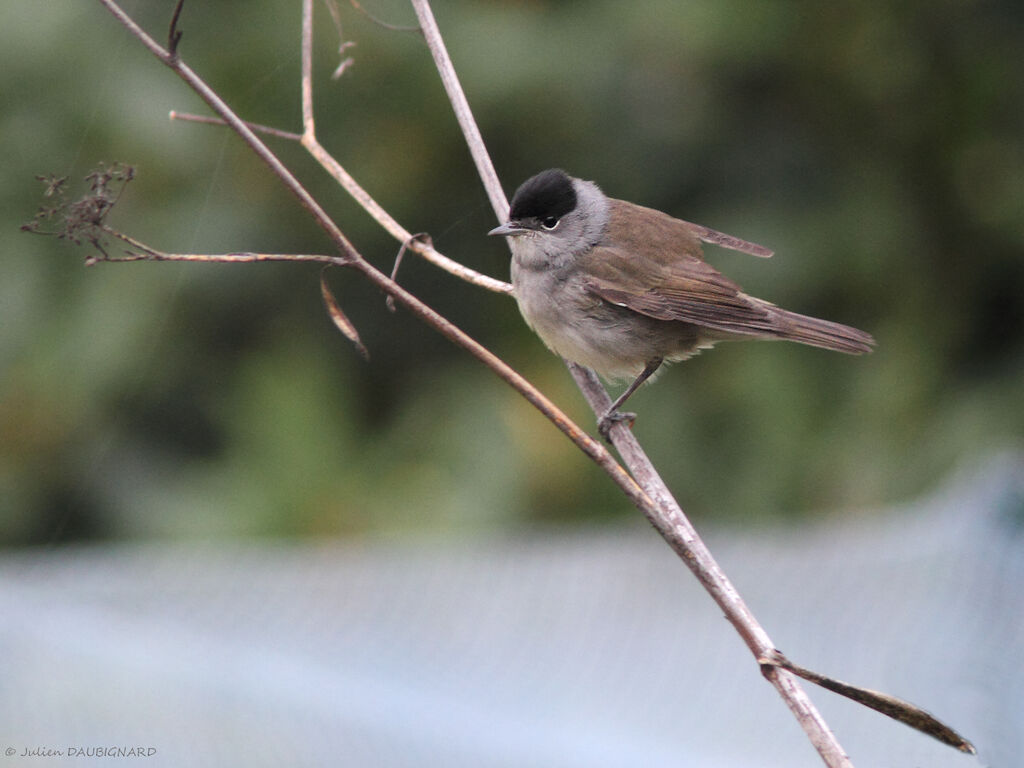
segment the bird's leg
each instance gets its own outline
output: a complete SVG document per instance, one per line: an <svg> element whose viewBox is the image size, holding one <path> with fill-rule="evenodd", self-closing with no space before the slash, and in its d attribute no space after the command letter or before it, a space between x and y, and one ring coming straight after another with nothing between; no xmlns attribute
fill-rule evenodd
<svg viewBox="0 0 1024 768"><path fill-rule="evenodd" d="M609 430L614 423L626 421L631 424L636 418L636 414L631 412L622 412L618 410L633 393L649 378L656 372L663 362L663 358L658 357L649 361L644 369L619 397L615 400L606 412L598 421L598 431L605 439L609 441Z"/></svg>

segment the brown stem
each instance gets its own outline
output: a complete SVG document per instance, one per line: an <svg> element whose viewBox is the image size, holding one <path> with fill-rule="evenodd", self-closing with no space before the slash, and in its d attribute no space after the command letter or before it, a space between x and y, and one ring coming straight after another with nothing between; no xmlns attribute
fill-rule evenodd
<svg viewBox="0 0 1024 768"><path fill-rule="evenodd" d="M610 436L621 457L654 505L641 508L647 518L696 576L743 638L757 660L775 649L770 639L719 566L664 483L627 425L620 422L611 427ZM482 138L443 42L428 0L411 0L456 116L498 218L501 222L507 217L508 205ZM852 764L829 727L796 679L791 674L772 668L765 673L796 717L809 739L830 768L852 768ZM607 413L611 400L593 372L570 363L573 375L596 415Z"/></svg>
<svg viewBox="0 0 1024 768"><path fill-rule="evenodd" d="M177 4L170 28L168 50L163 49L111 0L99 1L161 61L177 73L249 146L295 196L333 240L342 256L239 253L212 255L159 253L121 234L110 232L135 248L127 257L96 259L113 261L134 260L246 261L278 260L314 261L353 268L428 325L481 360L543 413L612 479L649 520L697 576L763 666L763 672L781 694L828 766L847 767L852 765L819 714L789 671L797 671L796 666L765 661L778 652L696 533L626 425L615 425L610 429L611 439L633 474L625 472L601 443L588 436L548 399L499 358L362 258L316 201L263 143L256 136L254 130L299 141L348 190L383 227L414 251L467 281L498 292L510 292L509 284L481 275L439 254L423 239L414 238L371 198L316 141L312 102L312 0L303 0L302 91L304 132L302 136L243 122L178 56L175 50L181 35L176 26L181 3ZM498 217L504 218L507 203L442 41L427 0L413 0L421 26ZM572 365L571 372L596 413L605 413L611 400L592 371ZM362 344L339 308L335 306L331 316L341 315L345 333L358 344ZM884 704L890 708L895 699L887 697Z"/></svg>
<svg viewBox="0 0 1024 768"><path fill-rule="evenodd" d="M173 110L169 113L169 119L226 127L227 123L223 119L219 118L189 113L184 113ZM301 141L303 135L251 122L245 121L246 125L255 132L274 136L278 138L295 141Z"/></svg>
<svg viewBox="0 0 1024 768"><path fill-rule="evenodd" d="M512 288L509 284L482 274L446 257L435 249L432 244L423 239L417 239L391 216L342 166L318 141L316 135L313 99L312 62L313 0L303 0L301 51L301 77L302 115L304 130L301 142L306 149L328 174L337 181L364 210L398 241L428 261L467 282L497 293L510 293Z"/></svg>
<svg viewBox="0 0 1024 768"><path fill-rule="evenodd" d="M333 240L343 255L338 263L356 270L424 322L483 362L527 399L606 472L632 502L641 508L652 507L652 502L631 477L615 460L603 445L584 432L554 404L511 367L463 331L374 267L359 254L334 223L306 190L252 131L204 81L176 57L171 55L154 41L112 0L99 0L115 17L161 61L177 73L243 139L295 196ZM307 130L312 127L310 103L308 114Z"/></svg>

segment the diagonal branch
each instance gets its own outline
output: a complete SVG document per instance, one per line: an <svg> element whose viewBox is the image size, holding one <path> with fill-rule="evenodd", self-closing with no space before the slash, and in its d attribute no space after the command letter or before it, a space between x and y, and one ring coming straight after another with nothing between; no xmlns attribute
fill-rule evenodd
<svg viewBox="0 0 1024 768"><path fill-rule="evenodd" d="M917 706L891 696L837 681L793 664L779 652L720 567L664 483L627 425L619 421L610 429L610 438L635 479L656 504L655 509L643 508L644 514L671 547L680 556L723 611L756 659L764 676L774 685L827 765L847 767L852 764L828 726L793 675L797 675L881 712L965 752L974 753L970 742ZM507 204L492 164L443 42L428 0L411 0L457 118L499 220L506 219ZM597 416L606 413L612 402L594 371L569 362L570 372ZM701 239L761 257L770 257L773 253L766 248L692 224Z"/></svg>
<svg viewBox="0 0 1024 768"><path fill-rule="evenodd" d="M299 141L328 174L384 229L408 249L436 266L465 281L493 292L509 294L512 286L506 282L490 277L468 267L442 254L428 240L415 237L390 215L344 168L320 143L316 136L313 105L312 56L312 0L303 0L302 50L302 77L301 81L303 134L298 134L246 121L245 125L255 133L262 133L283 139ZM229 125L221 118L196 115L171 111L170 118L215 125Z"/></svg>
<svg viewBox="0 0 1024 768"><path fill-rule="evenodd" d="M255 130L299 141L381 225L407 247L452 273L487 289L508 294L511 286L460 265L435 251L427 239L409 234L358 185L316 140L312 103L312 0L304 0L302 85L304 133L300 136L244 123L203 80L181 61L176 49L182 33L176 28L182 3L178 1L170 27L168 50L156 43L112 0L99 0L124 27L203 98L224 123L235 131L309 212L338 248L340 256L237 253L214 255L161 253L103 226L104 230L133 246L127 257L94 258L92 262L136 260L241 261L283 260L314 261L353 268L422 321L483 362L554 423L579 449L604 470L631 502L639 508L686 563L717 602L756 657L766 678L774 684L829 767L852 765L791 672L833 689L856 688L845 684L827 685L828 678L801 669L780 655L717 564L669 492L627 427L618 424L611 429L612 441L633 472L631 476L600 443L581 430L562 411L506 363L364 259L315 200L255 134ZM497 215L503 219L508 206L426 0L412 0L428 43ZM592 371L570 365L573 374L596 413L602 413L611 401ZM322 278L321 289L333 322L361 349L358 335L334 300ZM884 696L880 711L903 702Z"/></svg>
<svg viewBox="0 0 1024 768"><path fill-rule="evenodd" d="M303 132L301 143L320 165L390 234L401 243L433 264L470 283L498 293L511 293L511 286L504 282L479 273L441 254L430 243L420 239L414 239L413 235L403 227L381 206L368 193L319 142L316 136L313 101L312 54L313 22L313 0L303 0L301 55L301 81Z"/></svg>
<svg viewBox="0 0 1024 768"><path fill-rule="evenodd" d="M774 651L774 645L700 538L696 530L673 497L627 425L620 421L609 430L612 442L637 481L657 504L647 518L693 572L739 633L757 660ZM498 218L503 221L507 217L508 205L482 138L443 42L428 0L411 0L456 116ZM836 768L852 765L829 727L794 677L772 666L764 673L791 709L810 740L827 764ZM593 371L571 363L572 375L596 414L604 413L612 403Z"/></svg>
<svg viewBox="0 0 1024 768"><path fill-rule="evenodd" d="M307 191L237 115L205 82L176 56L164 49L148 35L112 0L98 0L121 24L162 62L182 78L246 143L300 202L327 233L342 253L335 263L358 271L375 286L394 299L417 318L478 359L518 392L571 440L581 451L602 468L630 501L640 509L652 510L655 504L603 445L585 432L560 409L516 371L492 352L365 260Z"/></svg>
<svg viewBox="0 0 1024 768"><path fill-rule="evenodd" d="M482 183L488 195L496 216L502 222L507 218L509 205L486 147L442 38L428 0L411 0L421 28L461 130L462 130Z"/></svg>
<svg viewBox="0 0 1024 768"><path fill-rule="evenodd" d="M364 261L330 217L296 178L255 134L252 129L234 113L209 85L181 60L177 52L165 50L151 37L113 0L98 0L110 13L159 60L171 69L227 123L271 170L328 235L342 253L353 260ZM178 20L175 16L175 27Z"/></svg>

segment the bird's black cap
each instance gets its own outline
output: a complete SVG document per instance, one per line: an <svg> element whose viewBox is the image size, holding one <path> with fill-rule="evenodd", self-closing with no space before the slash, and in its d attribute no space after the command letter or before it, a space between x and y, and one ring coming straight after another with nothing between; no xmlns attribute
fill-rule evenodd
<svg viewBox="0 0 1024 768"><path fill-rule="evenodd" d="M514 194L510 208L510 220L515 221L531 218L561 217L570 212L576 207L577 197L570 177L560 169L550 169L541 172L522 183Z"/></svg>

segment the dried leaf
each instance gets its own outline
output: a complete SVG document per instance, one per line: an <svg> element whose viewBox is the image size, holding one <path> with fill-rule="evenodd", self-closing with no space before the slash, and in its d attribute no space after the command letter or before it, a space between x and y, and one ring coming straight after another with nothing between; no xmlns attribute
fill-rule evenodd
<svg viewBox="0 0 1024 768"><path fill-rule="evenodd" d="M766 662L787 670L808 681L862 704L961 751L970 754L976 754L976 749L970 742L947 725L916 705L891 695L849 684L820 674L794 664L782 655L779 654Z"/></svg>
<svg viewBox="0 0 1024 768"><path fill-rule="evenodd" d="M368 351L362 342L354 326L341 309L330 290L326 280L326 269L321 271L321 276L320 280L322 297L329 314L334 324L353 344L364 359L369 359Z"/></svg>

